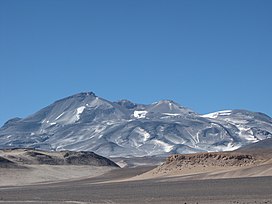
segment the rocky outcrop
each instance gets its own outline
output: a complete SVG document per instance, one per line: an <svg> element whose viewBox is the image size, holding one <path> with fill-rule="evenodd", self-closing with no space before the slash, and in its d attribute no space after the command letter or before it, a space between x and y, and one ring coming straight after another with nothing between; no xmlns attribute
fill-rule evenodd
<svg viewBox="0 0 272 204"><path fill-rule="evenodd" d="M250 165L257 162L256 161L256 160L252 155L248 154L222 153L200 153L196 154L178 155L173 155L167 158L166 162L165 163L166 165L170 164L174 164L177 166L207 166L218 166L222 167L233 166L243 166Z"/></svg>
<svg viewBox="0 0 272 204"><path fill-rule="evenodd" d="M76 165L85 165L104 166L108 166L119 167L117 164L110 160L106 158L96 154L92 152L83 151L79 152L77 152L65 151L65 154L63 155L64 161L65 164Z"/></svg>

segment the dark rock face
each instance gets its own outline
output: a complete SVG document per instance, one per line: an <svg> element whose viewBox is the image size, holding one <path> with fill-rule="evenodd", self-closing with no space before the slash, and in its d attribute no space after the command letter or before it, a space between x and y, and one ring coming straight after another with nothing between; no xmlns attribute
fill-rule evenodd
<svg viewBox="0 0 272 204"><path fill-rule="evenodd" d="M127 109L133 109L137 107L137 104L134 103L130 101L126 100L121 100L117 102L115 102L121 106L126 108Z"/></svg>
<svg viewBox="0 0 272 204"><path fill-rule="evenodd" d="M28 151L24 153L26 159L24 159L20 158L20 161L26 164L34 164L32 163L39 164L55 165L59 165L64 164L63 160L60 158L56 156L53 156L38 152L34 151Z"/></svg>
<svg viewBox="0 0 272 204"><path fill-rule="evenodd" d="M0 168L7 168L14 167L18 167L18 165L17 165L13 162L5 158L1 157L0 158Z"/></svg>
<svg viewBox="0 0 272 204"><path fill-rule="evenodd" d="M104 166L110 166L117 167L119 166L112 161L104 157L98 155L92 152L80 151L82 152L75 152L65 151L65 154L63 155L65 163L65 164L78 165L85 165Z"/></svg>

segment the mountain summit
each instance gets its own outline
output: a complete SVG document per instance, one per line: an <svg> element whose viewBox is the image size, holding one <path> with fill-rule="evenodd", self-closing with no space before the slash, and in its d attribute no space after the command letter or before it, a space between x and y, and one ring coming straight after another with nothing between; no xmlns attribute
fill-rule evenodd
<svg viewBox="0 0 272 204"><path fill-rule="evenodd" d="M137 104L127 100L123 100L115 102L111 102L97 96L92 92L86 92L73 95L57 101L33 114L25 118L17 118L7 121L0 130L0 148L12 148L16 147L24 148L28 147L49 150L93 151L101 155L109 157L128 157L141 156L164 155L176 153L187 153L211 151L220 151L233 150L248 144L272 137L272 119L268 116L262 113L257 113L244 110L230 110L201 115L170 100L163 100L147 105Z"/></svg>

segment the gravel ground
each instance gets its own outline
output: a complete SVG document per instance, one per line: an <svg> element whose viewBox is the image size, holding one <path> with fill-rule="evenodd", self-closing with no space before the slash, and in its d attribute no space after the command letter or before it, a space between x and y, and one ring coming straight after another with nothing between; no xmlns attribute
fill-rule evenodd
<svg viewBox="0 0 272 204"><path fill-rule="evenodd" d="M149 169L133 168L135 169L125 169L115 170L100 177L81 180L68 181L56 183L10 187L0 187L0 203L12 203L16 204L37 203L49 204L62 203L66 203L83 204L88 203L97 204L99 203L126 204L146 203L173 204L178 203L185 204L219 204L223 203L240 204L272 203L272 177L236 178L229 179L195 180L176 180L167 178L135 181L117 182L106 182L115 179L122 179L136 175Z"/></svg>

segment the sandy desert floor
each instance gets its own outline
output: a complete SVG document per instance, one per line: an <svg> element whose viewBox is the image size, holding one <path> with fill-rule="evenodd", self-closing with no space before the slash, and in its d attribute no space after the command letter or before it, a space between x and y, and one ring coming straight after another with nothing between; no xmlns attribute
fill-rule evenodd
<svg viewBox="0 0 272 204"><path fill-rule="evenodd" d="M83 165L78 166L68 165L24 165L25 168L17 169L12 169L0 168L0 186L10 186L27 185L37 183L47 183L56 182L64 180L71 180L89 178L95 177L103 174L113 169L112 167L99 167Z"/></svg>
<svg viewBox="0 0 272 204"><path fill-rule="evenodd" d="M141 180L155 178L169 178L174 177L179 178L183 180L189 180L212 179L235 178L251 177L255 177L272 176L272 159L263 162L249 165L241 166L206 166L201 165L192 167L193 166L187 166L180 168L175 165L169 164L171 165L163 165L155 168L150 171L144 173L128 179L129 180Z"/></svg>
<svg viewBox="0 0 272 204"><path fill-rule="evenodd" d="M49 165L27 164L17 167L10 163L4 164L12 166L0 168L0 203L23 204L37 204L41 203L46 204L62 204L66 203L79 204L140 204L144 203L157 204L174 204L178 203L185 204L267 204L272 203L272 163L271 156L267 154L249 156L244 154L230 153L202 153L198 154L170 156L166 162L158 167L154 166L143 166L131 168L120 168L109 166L67 165Z"/></svg>
<svg viewBox="0 0 272 204"><path fill-rule="evenodd" d="M12 203L16 204L23 203L46 203L50 204L61 203L88 204L109 203L118 204L129 203L134 204L139 203L150 203L169 204L180 203L184 204L195 203L211 204L232 203L246 203L250 204L261 203L272 203L272 176L245 178L213 179L193 180L182 179L182 177L158 178L133 181L121 181L135 176L144 172L149 171L152 167L137 167L139 168L116 169L96 177L88 178L67 180L60 182L32 184L33 185L4 186L0 187L0 203Z"/></svg>

